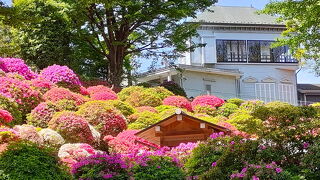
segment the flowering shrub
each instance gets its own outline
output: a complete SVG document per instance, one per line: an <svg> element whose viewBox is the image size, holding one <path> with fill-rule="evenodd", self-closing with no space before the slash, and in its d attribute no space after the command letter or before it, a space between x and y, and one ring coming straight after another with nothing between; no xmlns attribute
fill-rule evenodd
<svg viewBox="0 0 320 180"><path fill-rule="evenodd" d="M94 142L94 139L89 126L88 122L81 116L76 114L76 113L68 111L62 111L64 112L59 112L55 114L51 120L49 121L48 126L49 128L54 130L58 132L66 141L66 142L75 143L80 142L85 143L89 143L89 144Z"/></svg>
<svg viewBox="0 0 320 180"><path fill-rule="evenodd" d="M188 111L192 111L192 107L191 104L187 98L180 96L170 96L166 98L163 101L163 105L169 105L181 108L187 109Z"/></svg>
<svg viewBox="0 0 320 180"><path fill-rule="evenodd" d="M0 126L3 125L10 123L13 119L13 118L9 112L5 110L1 109L0 110Z"/></svg>
<svg viewBox="0 0 320 180"><path fill-rule="evenodd" d="M239 107L240 107L240 109L246 110L250 112L254 111L258 108L263 106L264 104L264 102L259 100L248 100L250 101L246 101L242 103Z"/></svg>
<svg viewBox="0 0 320 180"><path fill-rule="evenodd" d="M81 106L77 113L83 117L100 132L102 136L108 135L112 135L115 136L122 131L127 128L126 120L125 119L123 115L117 110L113 107L108 105L106 102L102 101L89 101Z"/></svg>
<svg viewBox="0 0 320 180"><path fill-rule="evenodd" d="M105 92L98 92L91 95L91 97L92 100L116 100L118 98L116 94L115 93Z"/></svg>
<svg viewBox="0 0 320 180"><path fill-rule="evenodd" d="M17 141L19 138L19 133L14 130L10 128L2 126L0 126L0 144L8 143L10 142Z"/></svg>
<svg viewBox="0 0 320 180"><path fill-rule="evenodd" d="M70 69L66 66L54 65L50 66L49 66L41 71L40 74L40 76L52 82L52 83L65 82L72 84L78 85L82 85L81 84L77 75Z"/></svg>
<svg viewBox="0 0 320 180"><path fill-rule="evenodd" d="M128 166L126 165L125 161L122 160L122 156L120 155L97 154L96 154L91 156L90 156L81 160L80 162L73 164L72 168L72 172L73 176L77 179L115 179L124 180L129 179L129 175L127 170Z"/></svg>
<svg viewBox="0 0 320 180"><path fill-rule="evenodd" d="M159 148L159 146L149 142L145 140L134 135L134 134L138 132L138 130L126 130L120 133L115 137L109 135L105 136L103 140L108 144L110 152L116 153L127 154L133 153L134 154L139 152L140 151L147 151L152 149L149 147L154 147Z"/></svg>
<svg viewBox="0 0 320 180"><path fill-rule="evenodd" d="M39 136L41 136L43 140L43 144L47 146L54 147L58 147L64 144L65 142L63 138L60 134L53 130L46 128L47 129L42 129L38 132Z"/></svg>
<svg viewBox="0 0 320 180"><path fill-rule="evenodd" d="M37 130L34 126L28 125L17 125L12 128L18 133L19 138L25 140L33 142L39 145L42 144L43 144L43 140L41 136L38 134Z"/></svg>
<svg viewBox="0 0 320 180"><path fill-rule="evenodd" d="M0 95L0 108L5 110L9 112L13 118L13 120L10 124L9 122L9 126L11 126L22 123L22 115L20 111L19 112L18 104L12 100L4 96Z"/></svg>
<svg viewBox="0 0 320 180"><path fill-rule="evenodd" d="M100 151L95 150L93 147L88 144L82 143L76 143L74 144L65 144L61 146L58 153L58 157L59 157L61 161L68 165L70 167L72 167L72 164L74 164L78 162L82 159L90 156L95 154Z"/></svg>
<svg viewBox="0 0 320 180"><path fill-rule="evenodd" d="M158 113L158 112L154 107L148 106L140 106L142 107L137 107L136 109L138 113L140 113L146 111L153 112L154 113Z"/></svg>
<svg viewBox="0 0 320 180"><path fill-rule="evenodd" d="M145 90L145 88L141 86L131 86L126 88L125 88L121 90L118 94L120 100L122 101L126 101L127 98L134 92L141 92Z"/></svg>
<svg viewBox="0 0 320 180"><path fill-rule="evenodd" d="M230 103L237 105L238 107L244 102L246 102L244 100L237 98L230 98L232 99L228 99L227 102Z"/></svg>
<svg viewBox="0 0 320 180"><path fill-rule="evenodd" d="M60 164L57 158L53 154L52 149L44 147L39 147L35 144L27 142L17 142L9 145L7 150L0 157L0 166L4 173L8 175L10 179L53 179L71 179L70 175L66 172Z"/></svg>
<svg viewBox="0 0 320 180"><path fill-rule="evenodd" d="M307 179L317 179L320 177L320 173L318 168L320 167L320 142L318 139L314 144L309 147L307 147L307 144L304 144L306 150L307 148L307 153L303 156L301 166L302 164L301 170L301 174L303 174L306 178Z"/></svg>
<svg viewBox="0 0 320 180"><path fill-rule="evenodd" d="M230 130L231 135L233 136L237 136L245 138L249 138L250 136L249 134L242 131L240 131L233 125L227 122L223 121L219 121L217 124L217 125L227 128L229 130Z"/></svg>
<svg viewBox="0 0 320 180"><path fill-rule="evenodd" d="M174 106L168 105L161 105L154 108L160 113L164 112L165 111L173 109L178 109Z"/></svg>
<svg viewBox="0 0 320 180"><path fill-rule="evenodd" d="M228 122L235 126L238 130L246 132L250 134L255 134L261 129L262 125L262 120L254 117L251 115L246 111L239 111L235 113L231 115L230 114L229 120L226 121Z"/></svg>
<svg viewBox="0 0 320 180"><path fill-rule="evenodd" d="M131 129L143 129L160 121L161 120L158 114L147 111L145 111L141 113L140 112L138 118L132 123L128 125L128 128Z"/></svg>
<svg viewBox="0 0 320 180"><path fill-rule="evenodd" d="M133 177L136 179L167 179L184 180L185 176L182 170L178 167L176 163L174 163L170 157L162 156L149 156L145 164L141 165L140 163L132 168L133 173Z"/></svg>
<svg viewBox="0 0 320 180"><path fill-rule="evenodd" d="M91 86L87 88L87 90L91 96L92 95L98 93L104 92L108 92L114 94L116 94L113 90L106 86L100 85L96 85L98 86Z"/></svg>
<svg viewBox="0 0 320 180"><path fill-rule="evenodd" d="M33 108L37 106L41 100L41 98L39 92L32 89L30 85L25 81L23 81L16 79L4 77L0 77L0 94L1 94L7 97L14 99L18 106L23 116L30 112Z"/></svg>
<svg viewBox="0 0 320 180"><path fill-rule="evenodd" d="M226 103L224 104L220 107L219 108L217 113L226 117L227 117L232 114L238 110L238 106L236 104L230 103Z"/></svg>
<svg viewBox="0 0 320 180"><path fill-rule="evenodd" d="M193 110L196 113L202 114L206 114L210 116L216 116L217 114L217 109L214 107L208 105L202 106L198 105L194 107Z"/></svg>
<svg viewBox="0 0 320 180"><path fill-rule="evenodd" d="M136 110L130 105L129 104L119 100L113 100L109 101L106 103L114 107L120 111L125 117L132 115L134 113L135 113Z"/></svg>
<svg viewBox="0 0 320 180"><path fill-rule="evenodd" d="M208 95L204 95L202 96L198 96L193 100L191 104L193 109L194 109L198 106L209 106L213 108L219 107L220 106L224 104L224 100L219 98L215 96Z"/></svg>
<svg viewBox="0 0 320 180"><path fill-rule="evenodd" d="M44 94L45 93L55 85L50 81L41 77L37 77L39 78L33 79L31 81L31 86L35 88L38 91L42 93L40 94Z"/></svg>
<svg viewBox="0 0 320 180"><path fill-rule="evenodd" d="M174 94L178 96L182 96L186 97L187 96L186 93L183 88L181 88L178 84L173 81L166 81L161 84L159 85L162 86L170 91Z"/></svg>
<svg viewBox="0 0 320 180"><path fill-rule="evenodd" d="M159 97L162 101L163 100L168 97L170 96L174 96L174 94L170 91L163 87L159 86L156 87L148 88L145 90L147 94L148 93L152 93Z"/></svg>
<svg viewBox="0 0 320 180"><path fill-rule="evenodd" d="M65 99L66 100L71 100L75 101L77 105L80 105L84 103L85 101L84 97L82 95L75 93L74 93L67 89L63 88L52 88L44 94L43 98L47 101L57 102L57 101Z"/></svg>
<svg viewBox="0 0 320 180"><path fill-rule="evenodd" d="M126 102L135 107L147 106L151 106L154 107L158 106L162 104L162 100L161 99L158 95L153 92L148 91L144 90L145 91L136 91L131 93L127 98L125 101Z"/></svg>
<svg viewBox="0 0 320 180"><path fill-rule="evenodd" d="M35 126L44 128L48 127L48 123L52 118L54 114L54 113L66 110L69 111L76 111L78 108L75 102L71 100L61 100L54 103L49 101L47 102L40 103L36 108L32 110L30 114L27 115L27 123Z"/></svg>
<svg viewBox="0 0 320 180"><path fill-rule="evenodd" d="M31 71L29 67L28 67L22 59L14 58L0 58L0 69L7 73L10 72L12 72L17 73L21 75L26 79L28 80L33 79L37 77L37 74Z"/></svg>

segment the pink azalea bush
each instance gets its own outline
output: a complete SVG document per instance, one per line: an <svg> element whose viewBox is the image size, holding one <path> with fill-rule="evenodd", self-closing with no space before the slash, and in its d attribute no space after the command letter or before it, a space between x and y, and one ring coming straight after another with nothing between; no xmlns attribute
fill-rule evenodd
<svg viewBox="0 0 320 180"><path fill-rule="evenodd" d="M78 77L74 72L74 71L70 69L66 66L54 65L50 66L49 66L41 71L40 74L40 76L52 82L52 83L65 82L72 84L79 85L81 85L81 83Z"/></svg>
<svg viewBox="0 0 320 180"><path fill-rule="evenodd" d="M117 95L115 93L107 92L98 92L91 95L91 97L92 100L114 100L118 99Z"/></svg>
<svg viewBox="0 0 320 180"><path fill-rule="evenodd" d="M202 96L198 96L193 100L191 104L193 109L194 109L198 106L208 106L212 108L220 107L223 103L224 105L224 100L215 96L209 95L204 95Z"/></svg>
<svg viewBox="0 0 320 180"><path fill-rule="evenodd" d="M21 75L27 80L33 79L37 77L38 75L31 70L25 63L22 59L14 58L0 58L0 69L7 73L11 72L13 73L17 73Z"/></svg>
<svg viewBox="0 0 320 180"><path fill-rule="evenodd" d="M57 102L57 101L65 99L67 100L71 100L75 101L77 105L80 105L84 103L85 101L84 97L81 95L70 91L70 90L63 88L52 88L43 95L43 98L47 101Z"/></svg>
<svg viewBox="0 0 320 180"><path fill-rule="evenodd" d="M283 169L280 167L274 162L273 162L269 164L247 164L244 168L243 166L242 170L235 173L231 174L230 179L250 179L255 180L272 179L276 179L282 175ZM282 179L286 179L284 178L282 177Z"/></svg>
<svg viewBox="0 0 320 180"><path fill-rule="evenodd" d="M18 125L13 127L13 129L17 132L19 137L24 140L30 141L39 144L43 144L43 138L38 134L37 130L34 126L30 125Z"/></svg>
<svg viewBox="0 0 320 180"><path fill-rule="evenodd" d="M138 107L136 108L137 112L141 113L142 112L147 111L155 113L159 113L158 112L154 107L148 106L140 106L142 107Z"/></svg>
<svg viewBox="0 0 320 180"><path fill-rule="evenodd" d="M66 141L66 142L75 143L89 143L89 144L94 142L94 138L91 132L88 122L81 116L76 114L76 113L68 111L62 111L64 112L59 112L55 114L48 124L48 127L58 132Z"/></svg>
<svg viewBox="0 0 320 180"><path fill-rule="evenodd" d="M116 94L112 89L106 86L100 85L96 85L98 86L91 86L87 88L87 90L89 93L91 95L102 92L108 92L114 94Z"/></svg>
<svg viewBox="0 0 320 180"><path fill-rule="evenodd" d="M181 108L186 109L189 111L192 111L192 107L191 104L188 99L182 96L170 96L166 98L163 101L163 105L168 105L177 107Z"/></svg>
<svg viewBox="0 0 320 180"><path fill-rule="evenodd" d="M12 99L18 104L19 108L19 109L22 113L24 115L28 113L40 103L41 99L40 93L37 91L32 89L28 82L16 79L5 77L0 77L0 94L7 97Z"/></svg>
<svg viewBox="0 0 320 180"><path fill-rule="evenodd" d="M35 79L32 79L31 82L31 86L35 88L37 90L43 94L53 87L55 85L50 81L49 81L46 79L39 77Z"/></svg>
<svg viewBox="0 0 320 180"><path fill-rule="evenodd" d="M138 130L125 130L117 135L116 137L110 135L106 136L105 136L103 140L107 143L110 148L110 151L116 153L128 154L133 153L137 153L140 151L146 151L151 150L150 146L151 147L159 148L159 146L145 140L134 135L134 134L138 132Z"/></svg>
<svg viewBox="0 0 320 180"><path fill-rule="evenodd" d="M20 140L18 139L20 139L18 134L19 133L14 130L10 128L2 126L0 126L0 154L6 150L9 142L10 143Z"/></svg>
<svg viewBox="0 0 320 180"><path fill-rule="evenodd" d="M90 101L80 106L80 107L77 113L83 117L88 122L96 128L102 135L102 136L111 135L115 136L127 128L126 120L125 119L121 112L112 106L110 106L107 102L103 101Z"/></svg>
<svg viewBox="0 0 320 180"><path fill-rule="evenodd" d="M7 110L0 109L0 126L3 125L10 123L13 119L12 114L11 116L10 112L6 111Z"/></svg>
<svg viewBox="0 0 320 180"><path fill-rule="evenodd" d="M65 144L61 146L58 153L58 157L59 157L61 161L70 167L72 167L72 165L78 162L82 159L86 157L88 157L97 153L98 151L88 144L82 143L77 143L73 144Z"/></svg>

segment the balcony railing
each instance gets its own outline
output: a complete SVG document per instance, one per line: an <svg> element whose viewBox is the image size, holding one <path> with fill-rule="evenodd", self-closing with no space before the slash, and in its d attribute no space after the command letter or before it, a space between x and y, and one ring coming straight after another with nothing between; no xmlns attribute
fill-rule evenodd
<svg viewBox="0 0 320 180"><path fill-rule="evenodd" d="M252 56L248 56L245 54L239 54L241 55L234 53L229 53L225 55L227 56L217 56L218 62L222 62L239 63L297 63L299 62L290 55L281 55L277 57L276 57L273 55L268 55Z"/></svg>

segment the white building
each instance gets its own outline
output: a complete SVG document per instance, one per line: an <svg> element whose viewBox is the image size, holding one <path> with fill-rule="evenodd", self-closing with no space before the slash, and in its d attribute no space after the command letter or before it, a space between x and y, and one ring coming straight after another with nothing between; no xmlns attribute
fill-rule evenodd
<svg viewBox="0 0 320 180"><path fill-rule="evenodd" d="M198 32L200 36L191 38L193 42L206 44L205 47L199 48L192 52L185 53L184 57L180 59L178 64L174 67L168 67L144 74L139 79L140 82L160 83L165 80L172 80L180 84L185 90L189 97L207 94L211 94L225 99L237 97L244 99L259 99L268 102L278 100L293 104L297 104L296 71L298 68L298 62L288 54L288 47L271 48L270 45L281 33L285 28L284 24L279 24L274 20L277 18L267 15L260 15L256 13L257 10L251 7L238 7L216 6L211 8L214 12L207 11L197 16L192 22L200 22L200 26Z"/></svg>

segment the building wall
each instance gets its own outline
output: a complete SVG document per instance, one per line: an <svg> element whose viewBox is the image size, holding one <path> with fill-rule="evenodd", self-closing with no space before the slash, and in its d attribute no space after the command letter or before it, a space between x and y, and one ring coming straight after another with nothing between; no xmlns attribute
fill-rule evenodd
<svg viewBox="0 0 320 180"><path fill-rule="evenodd" d="M217 74L202 73L188 71L183 73L183 78L182 85L186 92L188 97L194 97L207 94L206 88L206 84L211 86L211 94L219 97L225 99L236 97L236 78L232 76L216 75Z"/></svg>

